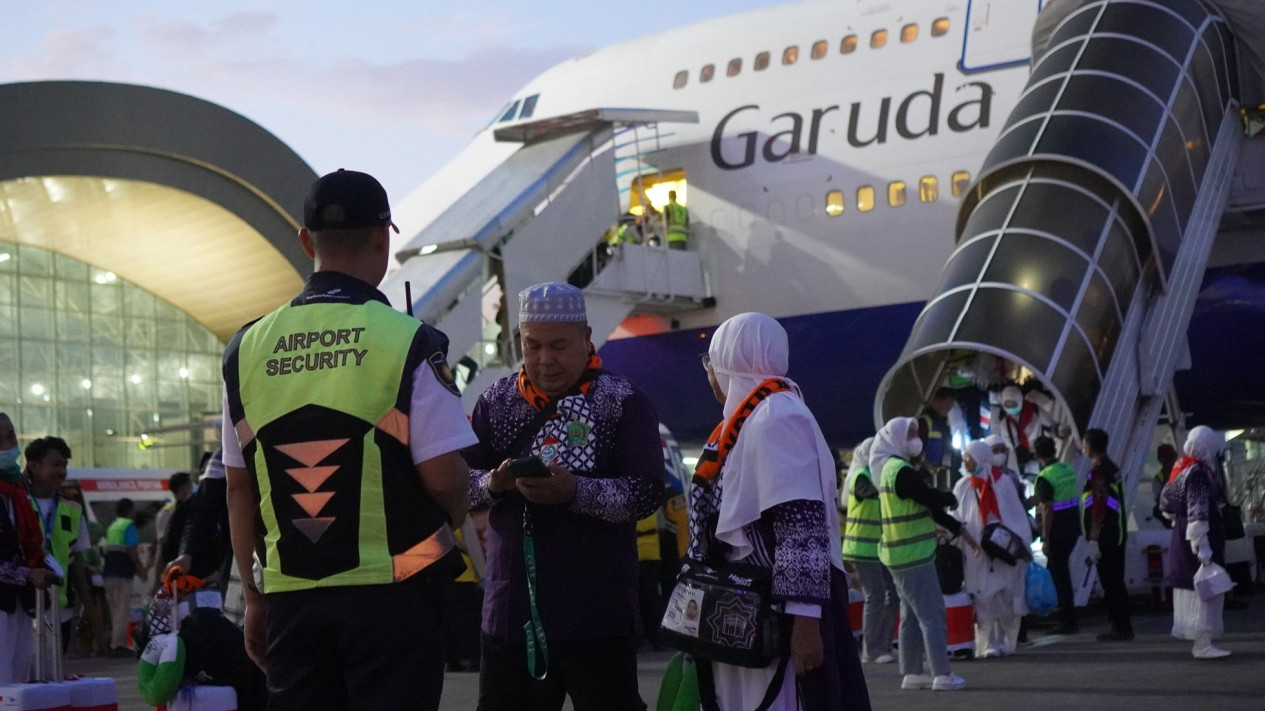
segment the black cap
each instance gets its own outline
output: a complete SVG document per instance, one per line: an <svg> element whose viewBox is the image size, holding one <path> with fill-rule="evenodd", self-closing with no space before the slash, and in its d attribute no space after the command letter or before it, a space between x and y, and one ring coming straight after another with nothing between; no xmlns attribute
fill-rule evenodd
<svg viewBox="0 0 1265 711"><path fill-rule="evenodd" d="M391 212L386 192L378 181L366 173L339 169L320 178L312 185L304 203L304 227L314 231L352 229L380 225L388 222L397 233L399 229L391 221Z"/></svg>

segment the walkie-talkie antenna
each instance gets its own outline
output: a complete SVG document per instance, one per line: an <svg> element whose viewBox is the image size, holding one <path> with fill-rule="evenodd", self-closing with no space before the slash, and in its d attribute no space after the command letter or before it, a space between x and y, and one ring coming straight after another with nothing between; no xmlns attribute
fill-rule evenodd
<svg viewBox="0 0 1265 711"><path fill-rule="evenodd" d="M406 313L410 316L414 316L413 307L413 302L411 292L411 284L409 281L405 281L404 286L406 302Z"/></svg>

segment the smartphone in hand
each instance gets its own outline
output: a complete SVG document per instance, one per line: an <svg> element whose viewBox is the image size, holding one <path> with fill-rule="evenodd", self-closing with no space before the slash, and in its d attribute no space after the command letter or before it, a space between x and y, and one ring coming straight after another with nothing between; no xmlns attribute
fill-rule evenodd
<svg viewBox="0 0 1265 711"><path fill-rule="evenodd" d="M533 478L548 477L551 473L545 464L539 457L533 456L529 456L510 461L509 471L516 478L524 477Z"/></svg>

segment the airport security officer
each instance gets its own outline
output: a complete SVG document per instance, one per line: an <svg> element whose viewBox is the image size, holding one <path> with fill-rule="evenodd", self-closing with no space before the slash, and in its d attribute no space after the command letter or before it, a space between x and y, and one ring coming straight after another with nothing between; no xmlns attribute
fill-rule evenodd
<svg viewBox="0 0 1265 711"><path fill-rule="evenodd" d="M688 209L677 202L677 193L669 190L669 202L665 205L664 210L667 226L667 241L670 249L683 250L687 249L690 230Z"/></svg>
<svg viewBox="0 0 1265 711"><path fill-rule="evenodd" d="M234 558L240 570L250 572L257 559L263 575L245 576L247 652L267 673L271 709L397 708L404 698L415 709L438 709L444 670L442 606L462 563L452 535L467 513L468 470L457 450L475 443L446 360L446 336L393 308L375 286L387 272L391 209L382 186L368 174L340 170L316 180L306 198L299 240L315 267L300 295L237 332L226 349L223 366L226 389L223 452Z"/></svg>
<svg viewBox="0 0 1265 711"><path fill-rule="evenodd" d="M67 465L72 450L62 438L47 437L33 440L24 450L31 502L40 518L46 552L54 557L66 578L58 590L61 613L60 628L63 650L68 649L74 613L70 594L73 587L76 603L91 605L87 579L79 554L91 548L82 505L61 495L60 490L67 477Z"/></svg>
<svg viewBox="0 0 1265 711"><path fill-rule="evenodd" d="M1081 503L1083 532L1088 540L1090 561L1097 563L1099 580L1103 587L1110 629L1097 637L1100 642L1127 641L1134 639L1128 593L1125 581L1126 510L1118 467L1107 454L1108 434L1100 429L1086 430L1083 440L1083 452L1091 461L1090 475L1084 486Z"/></svg>

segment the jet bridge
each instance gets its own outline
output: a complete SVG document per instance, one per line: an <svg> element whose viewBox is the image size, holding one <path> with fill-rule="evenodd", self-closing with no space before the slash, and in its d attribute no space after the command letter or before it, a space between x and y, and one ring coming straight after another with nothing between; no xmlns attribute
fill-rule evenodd
<svg viewBox="0 0 1265 711"><path fill-rule="evenodd" d="M484 387L516 367L520 357L513 334L517 326L516 295L528 286L545 281L568 281L584 288L595 345L600 345L628 315L640 308L699 307L708 297L700 254L639 245L607 246L601 239L622 213L616 162L634 162L639 168L624 171L626 181L646 167L638 142L621 142L617 137L628 131L657 131L660 123L698 123L696 112L600 108L499 128L494 134L497 140L523 143L522 147L413 237L397 255L402 267L384 282L383 289L395 304L405 303L405 284L409 283L414 315L446 332L450 340L449 356L466 387L465 404L469 410ZM628 145L639 147L628 155Z"/></svg>
<svg viewBox="0 0 1265 711"><path fill-rule="evenodd" d="M903 354L881 384L875 406L875 422L918 412L942 382L980 354L990 354L1034 375L1054 396L1059 417L1077 435L1094 426L1111 434L1110 454L1128 475L1125 492L1132 492L1175 372L1188 357L1184 335L1234 174L1241 136L1235 40L1225 22L1196 1L1101 0L1082 4L1058 25L958 215L957 248L943 269L940 286L916 322Z"/></svg>

